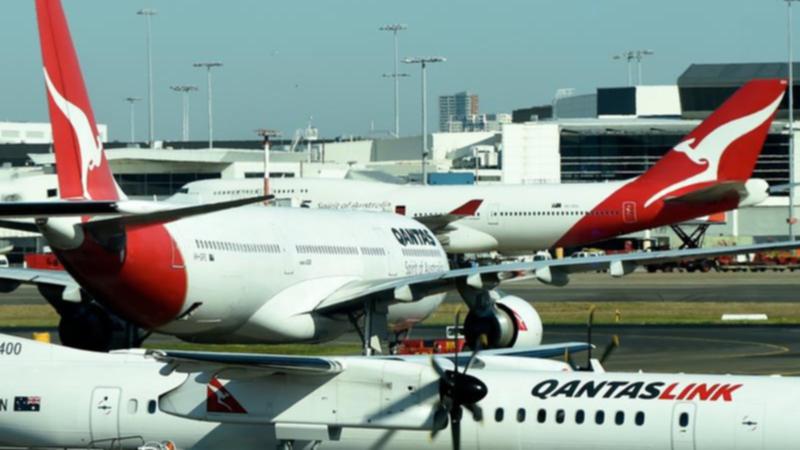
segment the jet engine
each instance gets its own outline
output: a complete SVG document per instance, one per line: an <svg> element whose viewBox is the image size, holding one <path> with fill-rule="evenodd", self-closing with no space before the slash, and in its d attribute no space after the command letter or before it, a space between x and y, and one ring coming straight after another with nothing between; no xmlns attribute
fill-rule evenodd
<svg viewBox="0 0 800 450"><path fill-rule="evenodd" d="M482 314L470 309L463 326L463 331L467 344L474 349L481 335L485 335L487 341L482 344L482 348L495 348L528 347L537 345L541 343L543 329L541 319L534 307L528 302L516 296L508 295L496 290L488 292L494 299L494 305Z"/></svg>

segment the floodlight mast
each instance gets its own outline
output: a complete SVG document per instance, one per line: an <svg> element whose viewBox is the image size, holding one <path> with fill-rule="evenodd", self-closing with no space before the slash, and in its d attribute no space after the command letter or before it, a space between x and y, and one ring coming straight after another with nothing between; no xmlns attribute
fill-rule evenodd
<svg viewBox="0 0 800 450"><path fill-rule="evenodd" d="M418 64L421 66L422 108L422 143L421 166L422 177L421 184L427 185L427 164L428 150L427 127L427 96L426 69L427 65L434 63L445 62L447 58L441 57L413 57L406 58L402 61L407 64Z"/></svg>
<svg viewBox="0 0 800 450"><path fill-rule="evenodd" d="M212 68L216 68L224 65L219 62L199 62L193 64L194 67L206 69L207 73L208 119L208 135L209 149L213 149L213 121L212 98L212 79L211 72Z"/></svg>
<svg viewBox="0 0 800 450"><path fill-rule="evenodd" d="M124 100L129 103L129 114L130 118L129 119L130 137L129 142L131 143L135 142L135 102L142 100L138 97L126 97Z"/></svg>
<svg viewBox="0 0 800 450"><path fill-rule="evenodd" d="M393 33L394 41L394 70L393 74L394 82L394 108L395 120L394 135L397 139L400 133L399 128L399 76L409 76L406 74L402 75L398 74L398 63L399 59L398 46L398 33L407 29L408 27L403 24L389 24L391 25L386 25L379 28L380 31L390 31Z"/></svg>
<svg viewBox="0 0 800 450"><path fill-rule="evenodd" d="M189 112L189 93L198 90L197 86L189 85L176 85L169 88L181 94L182 107L181 136L183 143L189 140L190 121Z"/></svg>
<svg viewBox="0 0 800 450"><path fill-rule="evenodd" d="M656 53L652 50L647 49L645 50L629 50L612 57L613 60L623 60L627 62L628 86L634 86L632 66L633 61L637 61L637 68L638 80L637 85L643 84L642 71L642 61L645 56L650 56Z"/></svg>
<svg viewBox="0 0 800 450"><path fill-rule="evenodd" d="M146 36L147 58L148 88L148 140L150 147L153 147L155 138L154 137L154 105L153 82L152 57L151 19L153 16L157 15L157 10L145 8L138 11L137 15L143 16L146 20L146 25L147 29Z"/></svg>
<svg viewBox="0 0 800 450"><path fill-rule="evenodd" d="M787 22L788 70L788 120L789 124L788 131L789 172L789 197L788 216L787 220L789 237L790 240L796 240L794 226L797 220L795 216L795 157L794 126L794 108L793 53L792 22L792 3L800 0L784 0L787 4Z"/></svg>

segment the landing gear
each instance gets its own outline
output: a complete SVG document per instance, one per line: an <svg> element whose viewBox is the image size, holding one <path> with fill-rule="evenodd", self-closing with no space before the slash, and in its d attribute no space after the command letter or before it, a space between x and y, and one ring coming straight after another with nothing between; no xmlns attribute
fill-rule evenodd
<svg viewBox="0 0 800 450"><path fill-rule="evenodd" d="M59 323L59 336L62 344L66 346L85 350L106 352L112 349L113 324L109 315L101 308L93 303L69 308L70 311L63 314Z"/></svg>
<svg viewBox="0 0 800 450"><path fill-rule="evenodd" d="M353 313L348 314L348 318L358 334L362 343L362 353L365 357L383 353L381 343L388 340L388 330L387 321L388 305L385 303L373 298L368 298L364 303L363 311L361 314ZM359 318L363 318L363 327L359 323Z"/></svg>

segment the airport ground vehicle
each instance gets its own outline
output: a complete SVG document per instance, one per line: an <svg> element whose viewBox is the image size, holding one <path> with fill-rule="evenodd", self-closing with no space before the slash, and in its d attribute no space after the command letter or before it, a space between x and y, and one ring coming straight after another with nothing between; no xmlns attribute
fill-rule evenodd
<svg viewBox="0 0 800 450"><path fill-rule="evenodd" d="M562 343L531 348L482 351L470 358L462 354L455 365L453 355L427 356L327 357L131 350L108 354L87 352L0 335L0 346L5 349L0 367L0 442L1 446L135 449L148 443L175 449L262 448L369 449L484 449L641 449L644 441L649 449L691 449L702 450L753 449L788 450L800 447L800 436L796 432L796 406L800 399L800 381L793 377L605 372L596 358L586 367L543 358L576 353L587 348L585 343Z"/></svg>

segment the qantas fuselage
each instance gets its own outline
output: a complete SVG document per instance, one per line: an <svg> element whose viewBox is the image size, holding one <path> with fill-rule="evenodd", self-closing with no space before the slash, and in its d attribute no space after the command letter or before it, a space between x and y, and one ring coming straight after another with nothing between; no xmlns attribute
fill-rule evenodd
<svg viewBox="0 0 800 450"><path fill-rule="evenodd" d="M76 237L76 244L58 243L54 234L52 247L73 277L97 300L140 325L196 341L266 342L315 341L331 339L348 330L351 325L346 317L333 317L315 314L314 307L348 283L380 280L449 270L446 254L431 232L414 220L394 214L275 208L258 205L179 220L165 225L130 227L120 236L120 245L97 242L89 232ZM418 302L390 306L387 316L393 328L405 329L428 316L444 298L442 294L428 297ZM43 233L63 233L54 219L43 228Z"/></svg>
<svg viewBox="0 0 800 450"><path fill-rule="evenodd" d="M732 197L712 204L669 206L662 202L644 207L644 193L634 187L628 188L636 179L620 182L577 184L438 186L400 185L350 180L276 178L269 181L276 198L290 198L293 204L316 208L340 210L369 210L401 213L424 221L425 217L442 215L475 198L483 201L475 214L450 223L445 230L436 233L449 253L473 253L497 251L509 254L522 253L551 248L583 245L632 232L679 222L737 207L741 200ZM263 181L252 179L206 180L189 183L175 196L175 200L211 202L257 195L263 192Z"/></svg>

